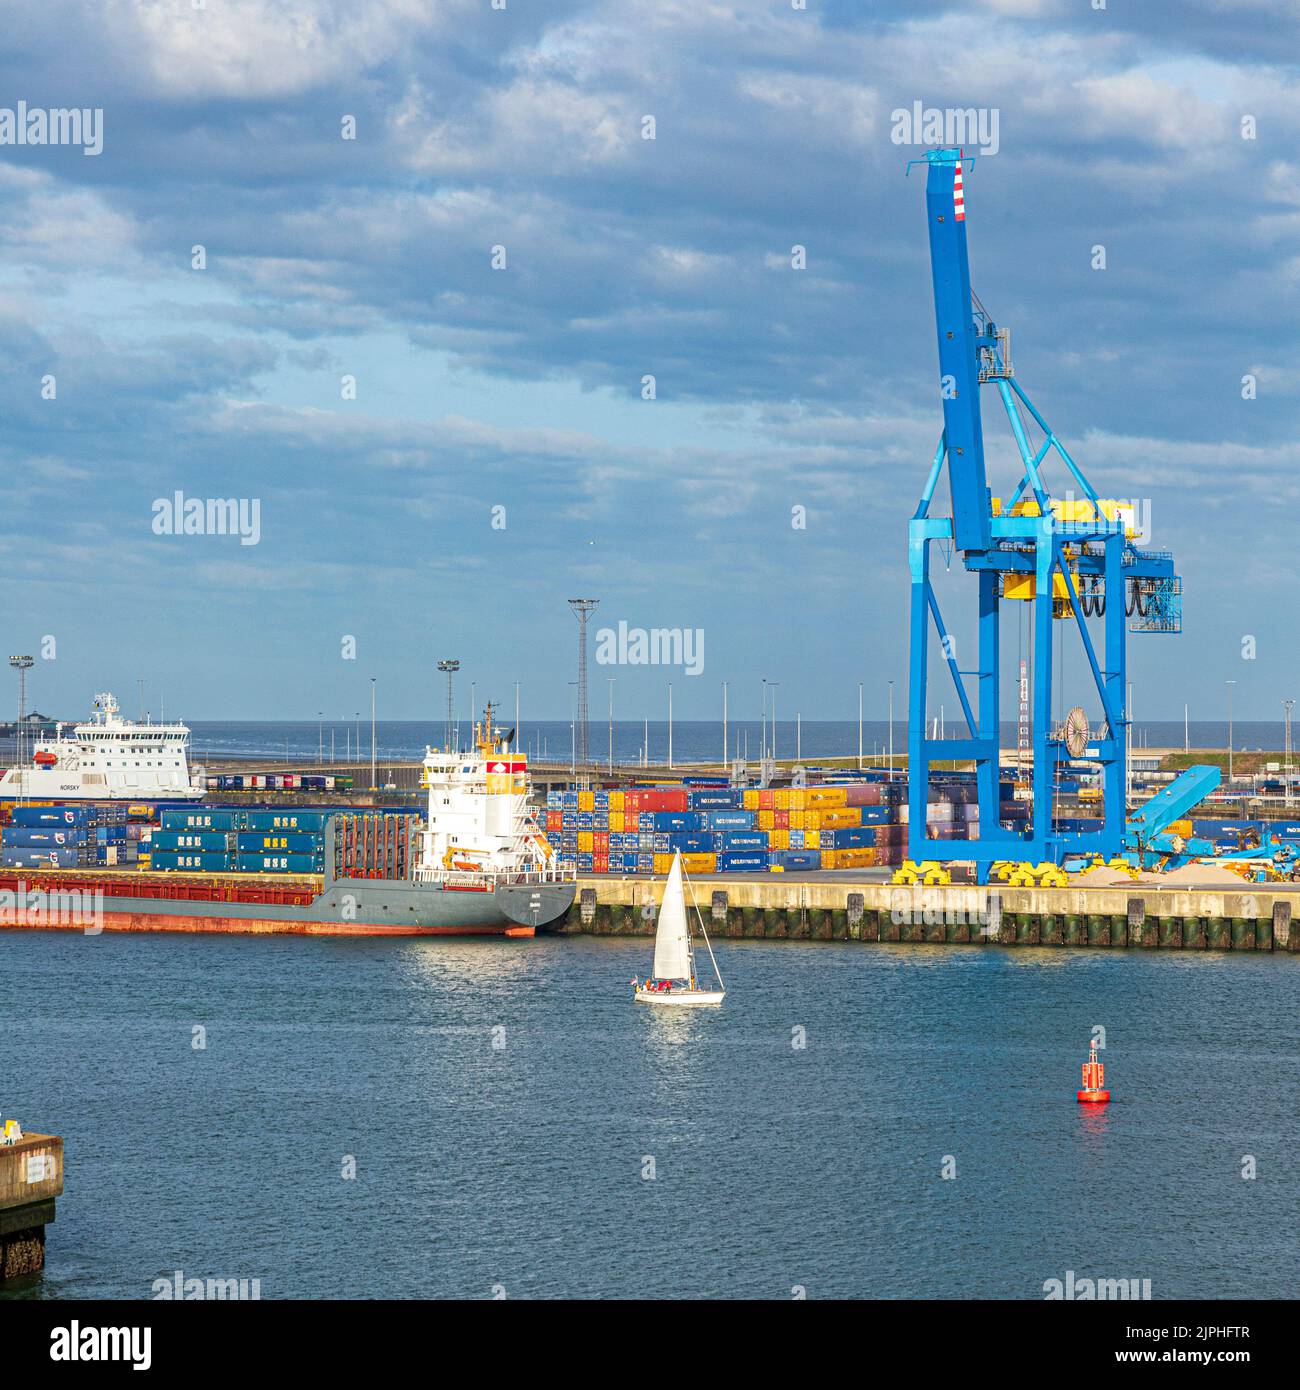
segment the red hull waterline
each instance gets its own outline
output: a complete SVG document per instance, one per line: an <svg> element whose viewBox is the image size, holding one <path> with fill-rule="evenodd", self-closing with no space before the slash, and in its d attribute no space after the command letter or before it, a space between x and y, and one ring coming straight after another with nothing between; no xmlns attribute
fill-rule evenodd
<svg viewBox="0 0 1300 1390"><path fill-rule="evenodd" d="M129 932L165 932L199 934L279 934L362 937L375 936L479 936L533 937L536 929L529 925L454 926L386 925L351 922L341 923L199 916L182 916L153 913L104 911L101 922L103 930ZM22 921L22 914L0 911L0 929L65 930L86 933L86 925L74 922Z"/></svg>

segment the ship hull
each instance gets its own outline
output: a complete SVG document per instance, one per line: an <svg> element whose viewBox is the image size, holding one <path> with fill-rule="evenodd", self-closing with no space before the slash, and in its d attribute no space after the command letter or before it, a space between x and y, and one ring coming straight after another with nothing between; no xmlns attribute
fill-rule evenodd
<svg viewBox="0 0 1300 1390"><path fill-rule="evenodd" d="M391 880L338 879L307 902L218 902L196 898L147 898L106 892L98 899L94 875L69 871L44 873L19 885L9 875L0 895L0 928L94 931L340 936L453 936L496 935L525 938L566 913L577 891L574 883L518 884L469 890ZM55 894L76 894L78 911L55 901Z"/></svg>

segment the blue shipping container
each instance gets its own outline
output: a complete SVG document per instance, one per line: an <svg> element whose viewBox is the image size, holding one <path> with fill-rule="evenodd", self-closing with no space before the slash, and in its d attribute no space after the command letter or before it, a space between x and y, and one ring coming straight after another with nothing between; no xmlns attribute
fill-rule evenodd
<svg viewBox="0 0 1300 1390"><path fill-rule="evenodd" d="M11 816L11 824L15 826L32 827L55 826L70 826L83 824L90 819L90 808L83 806L28 807L20 806L13 809Z"/></svg>
<svg viewBox="0 0 1300 1390"><path fill-rule="evenodd" d="M6 847L25 848L47 846L74 847L85 840L85 830L70 827L60 828L53 827L39 828L30 828L18 826L8 826L2 831L3 843Z"/></svg>
<svg viewBox="0 0 1300 1390"><path fill-rule="evenodd" d="M244 872L275 873L318 873L323 871L323 856L309 854L240 854L235 857L237 871Z"/></svg>
<svg viewBox="0 0 1300 1390"><path fill-rule="evenodd" d="M160 815L160 823L163 830L184 830L188 829L229 831L238 828L236 818L246 813L229 809L188 808L162 811Z"/></svg>
<svg viewBox="0 0 1300 1390"><path fill-rule="evenodd" d="M739 830L719 831L716 836L717 846L720 851L749 850L767 850L769 843L769 836L767 831Z"/></svg>
<svg viewBox="0 0 1300 1390"><path fill-rule="evenodd" d="M716 837L708 832L674 832L667 836L669 850L678 850L684 853L705 853L714 851Z"/></svg>
<svg viewBox="0 0 1300 1390"><path fill-rule="evenodd" d="M755 828L754 811L734 810L732 811L711 811L704 814L705 828L716 831L727 829L739 830Z"/></svg>
<svg viewBox="0 0 1300 1390"><path fill-rule="evenodd" d="M331 813L327 811L303 811L249 810L243 813L244 820L235 828L248 831L320 832L324 829Z"/></svg>
<svg viewBox="0 0 1300 1390"><path fill-rule="evenodd" d="M236 834L236 848L241 854L278 853L321 855L323 851L322 836L315 834L291 833L275 833L260 831L245 831Z"/></svg>
<svg viewBox="0 0 1300 1390"><path fill-rule="evenodd" d="M788 850L786 851L773 851L770 857L772 864L779 865L787 871L810 870L820 869L820 854L816 851L800 851Z"/></svg>
<svg viewBox="0 0 1300 1390"><path fill-rule="evenodd" d="M194 851L151 851L150 870L157 871L212 872L228 872L234 868L234 856L229 854Z"/></svg>
<svg viewBox="0 0 1300 1390"><path fill-rule="evenodd" d="M0 859L5 867L60 868L76 867L78 862L78 850L74 847L6 847L0 848Z"/></svg>
<svg viewBox="0 0 1300 1390"><path fill-rule="evenodd" d="M768 867L768 856L766 852L746 851L734 851L718 855L718 869L723 872L742 871L766 871Z"/></svg>
<svg viewBox="0 0 1300 1390"><path fill-rule="evenodd" d="M743 805L742 792L723 789L693 790L689 796L690 807L694 810L716 810L741 809Z"/></svg>
<svg viewBox="0 0 1300 1390"><path fill-rule="evenodd" d="M154 851L171 852L183 850L189 851L226 852L229 847L229 838L226 832L186 830L182 831L154 830L148 843Z"/></svg>

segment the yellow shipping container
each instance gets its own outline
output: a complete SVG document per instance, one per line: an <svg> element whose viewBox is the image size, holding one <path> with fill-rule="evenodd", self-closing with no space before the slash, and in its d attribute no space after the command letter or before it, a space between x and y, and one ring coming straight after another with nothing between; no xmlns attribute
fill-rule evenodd
<svg viewBox="0 0 1300 1390"><path fill-rule="evenodd" d="M807 791L808 804L823 808L842 807L846 805L846 791L842 788L820 788Z"/></svg>
<svg viewBox="0 0 1300 1390"><path fill-rule="evenodd" d="M775 828L770 833L770 847L776 849L785 850L789 849L790 834L788 829Z"/></svg>
<svg viewBox="0 0 1300 1390"><path fill-rule="evenodd" d="M622 812L626 809L625 802L625 792L621 790L610 791L609 798L609 807L612 814L614 811Z"/></svg>
<svg viewBox="0 0 1300 1390"><path fill-rule="evenodd" d="M775 826L775 814L774 810L758 810L758 828L771 831Z"/></svg>
<svg viewBox="0 0 1300 1390"><path fill-rule="evenodd" d="M792 788L790 792L790 809L792 812L805 810L807 803L807 792L805 788Z"/></svg>
<svg viewBox="0 0 1300 1390"><path fill-rule="evenodd" d="M579 831L577 839L579 852L594 852L594 833L590 831Z"/></svg>
<svg viewBox="0 0 1300 1390"><path fill-rule="evenodd" d="M686 872L695 874L704 873L711 873L716 871L716 854L701 852L697 853L682 853L682 865ZM671 866L671 856L669 858Z"/></svg>
<svg viewBox="0 0 1300 1390"><path fill-rule="evenodd" d="M820 829L822 812L810 808L803 813L803 828L806 830L815 830Z"/></svg>
<svg viewBox="0 0 1300 1390"><path fill-rule="evenodd" d="M667 874L671 869L673 858L673 854L668 854L656 853L653 859L653 872L657 874Z"/></svg>
<svg viewBox="0 0 1300 1390"><path fill-rule="evenodd" d="M1185 839L1191 837L1193 833L1192 821L1184 819L1172 822L1167 828L1167 833L1180 836Z"/></svg>
<svg viewBox="0 0 1300 1390"><path fill-rule="evenodd" d="M759 810L759 791L755 789L753 790L745 790L743 793L743 809L750 810Z"/></svg>
<svg viewBox="0 0 1300 1390"><path fill-rule="evenodd" d="M790 789L776 789L774 792L773 804L775 809L784 810L790 810Z"/></svg>
<svg viewBox="0 0 1300 1390"><path fill-rule="evenodd" d="M609 827L610 831L620 833L624 831L624 827L625 817L623 811L615 811L611 810L609 817Z"/></svg>
<svg viewBox="0 0 1300 1390"><path fill-rule="evenodd" d="M828 854L834 856L836 868L855 868L870 867L875 864L876 850L869 848L857 848L831 851L823 851L822 857L824 867Z"/></svg>
<svg viewBox="0 0 1300 1390"><path fill-rule="evenodd" d="M820 832L815 830L805 830L804 835L804 843L803 848L811 850L817 850L820 846Z"/></svg>
<svg viewBox="0 0 1300 1390"><path fill-rule="evenodd" d="M594 798L594 793L589 791L580 791L578 795L578 810L585 812L594 811L595 807Z"/></svg>
<svg viewBox="0 0 1300 1390"><path fill-rule="evenodd" d="M831 869L840 867L838 860L838 856L841 852L832 849L821 851L821 867L824 869Z"/></svg>
<svg viewBox="0 0 1300 1390"><path fill-rule="evenodd" d="M826 809L820 813L820 828L827 829L850 827L855 827L861 825L861 809L854 807L847 807L836 809Z"/></svg>
<svg viewBox="0 0 1300 1390"><path fill-rule="evenodd" d="M806 812L801 809L799 810L791 810L789 817L789 828L801 830L805 828L806 820L805 822Z"/></svg>

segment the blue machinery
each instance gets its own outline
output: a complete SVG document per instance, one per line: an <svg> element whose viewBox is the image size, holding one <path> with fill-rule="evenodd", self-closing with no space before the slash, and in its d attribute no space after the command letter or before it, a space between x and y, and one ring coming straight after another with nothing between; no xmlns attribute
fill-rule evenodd
<svg viewBox="0 0 1300 1390"><path fill-rule="evenodd" d="M1180 632L1182 586L1169 553L1139 550L1133 505L1100 497L1013 376L1008 330L997 326L971 290L962 166L968 163L958 149L940 149L915 162L928 165L926 199L939 351L944 428L922 496L908 530L911 597L909 748L909 856L916 861L973 862L982 882L995 860L1061 861L1066 854L1118 854L1125 842L1127 722L1125 631ZM1002 824L1000 774L1001 607L1007 601L1027 604L1032 645L1029 787L1033 816L1027 828ZM979 804L978 836L965 841L927 839L926 810L933 761L974 760ZM979 585L976 669L961 669L957 646L945 626L931 580L931 548L936 541L949 555L955 548ZM1101 729L1090 734L1081 709L1058 730L1050 722L1055 624L1072 619L1077 628L1103 714ZM1057 831L1052 820L1057 766L1070 759L1101 765L1104 817L1097 831ZM1007 502L992 496L986 481L980 386L992 386L1003 405L1025 471ZM932 739L926 726L931 624L956 691L967 734L959 738ZM1053 495L1041 470L1053 451L1063 463L1079 494ZM932 518L930 507L946 462L953 515ZM1043 438L1036 449L1029 438L1034 425ZM1088 619L1104 639L1099 652ZM973 704L967 680L976 680Z"/></svg>

